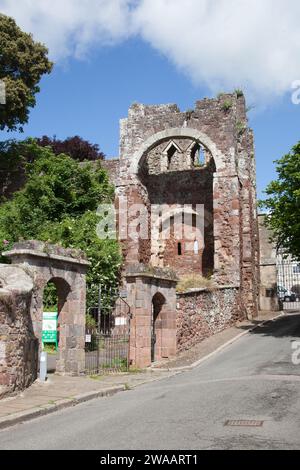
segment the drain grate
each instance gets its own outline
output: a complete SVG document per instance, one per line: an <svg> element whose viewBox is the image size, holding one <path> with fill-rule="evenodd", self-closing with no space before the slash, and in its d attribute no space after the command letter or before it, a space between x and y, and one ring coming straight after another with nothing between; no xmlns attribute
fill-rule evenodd
<svg viewBox="0 0 300 470"><path fill-rule="evenodd" d="M265 421L255 420L247 420L243 419L245 420L227 420L224 425L227 426L232 426L251 427L262 427L264 422Z"/></svg>

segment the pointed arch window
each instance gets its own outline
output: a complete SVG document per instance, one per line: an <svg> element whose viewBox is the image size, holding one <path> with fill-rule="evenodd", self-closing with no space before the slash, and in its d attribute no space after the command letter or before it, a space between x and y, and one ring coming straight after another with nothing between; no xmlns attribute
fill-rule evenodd
<svg viewBox="0 0 300 470"><path fill-rule="evenodd" d="M206 162L206 160L205 149L200 144L196 143L193 147L191 153L191 160L192 166L205 166Z"/></svg>
<svg viewBox="0 0 300 470"><path fill-rule="evenodd" d="M172 144L167 151L167 168L170 169L172 161L172 159L177 152L177 149L174 144Z"/></svg>

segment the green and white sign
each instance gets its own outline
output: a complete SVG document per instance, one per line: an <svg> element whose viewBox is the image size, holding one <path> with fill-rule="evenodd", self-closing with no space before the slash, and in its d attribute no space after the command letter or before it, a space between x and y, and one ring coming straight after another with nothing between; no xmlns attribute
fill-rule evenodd
<svg viewBox="0 0 300 470"><path fill-rule="evenodd" d="M57 319L58 315L57 312L43 312L42 336L42 343L55 343L57 348Z"/></svg>

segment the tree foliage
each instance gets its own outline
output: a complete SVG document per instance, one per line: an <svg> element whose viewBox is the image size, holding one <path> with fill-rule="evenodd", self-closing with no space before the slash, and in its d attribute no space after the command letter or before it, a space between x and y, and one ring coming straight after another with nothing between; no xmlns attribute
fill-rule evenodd
<svg viewBox="0 0 300 470"><path fill-rule="evenodd" d="M47 48L39 42L35 42L30 34L25 33L18 27L13 19L0 13L0 80L4 81L6 89L6 104L0 104L0 129L17 130L22 130L22 125L28 122L29 109L35 106L36 101L35 96L40 90L38 85L42 76L46 74L50 73L53 64L49 61L47 56L48 52Z"/></svg>
<svg viewBox="0 0 300 470"><path fill-rule="evenodd" d="M49 311L57 311L58 305L58 297L56 285L52 282L50 280L44 289L43 296L43 304L44 310Z"/></svg>
<svg viewBox="0 0 300 470"><path fill-rule="evenodd" d="M266 221L267 225L272 231L278 247L282 248L297 259L300 259L300 142L294 146L291 152L280 159L276 161L277 167L278 179L270 183L265 191L268 197L260 205L268 210Z"/></svg>
<svg viewBox="0 0 300 470"><path fill-rule="evenodd" d="M46 147L56 155L63 153L68 155L77 161L86 161L103 160L104 154L100 151L98 146L90 143L77 136L69 138L64 141L52 140L47 137L40 139L27 139L20 141L13 139L0 142L0 174L3 184L0 190L1 195L9 196L14 191L23 187L25 180L25 169L26 163L32 163L36 155L36 146L33 146L34 141L41 147Z"/></svg>
<svg viewBox="0 0 300 470"><path fill-rule="evenodd" d="M106 157L100 150L98 144L92 144L78 136L70 137L64 140L60 140L55 137L51 138L45 136L36 139L38 145L45 147L47 146L51 148L53 152L57 155L63 153L78 161L83 161L87 160L92 161L102 159L102 160Z"/></svg>
<svg viewBox="0 0 300 470"><path fill-rule="evenodd" d="M65 247L81 248L86 254L91 264L87 275L88 293L88 305L97 304L97 288L100 283L110 286L114 286L118 279L118 274L121 263L120 248L115 240L100 240L96 233L96 228L99 218L96 211L99 204L113 202L114 189L109 182L106 171L102 169L100 162L92 167L90 163L81 165L68 156L63 154L55 156L50 148L38 146L34 140L28 140L26 151L32 155L32 162L26 164L27 182L22 190L15 193L11 199L0 206L0 239L6 248L19 239L37 239L54 243L58 243Z"/></svg>

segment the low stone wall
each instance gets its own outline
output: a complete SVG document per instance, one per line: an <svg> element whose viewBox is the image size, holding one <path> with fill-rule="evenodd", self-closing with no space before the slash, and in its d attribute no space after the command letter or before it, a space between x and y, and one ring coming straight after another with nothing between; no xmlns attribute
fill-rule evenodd
<svg viewBox="0 0 300 470"><path fill-rule="evenodd" d="M244 309L240 306L240 293L238 288L232 286L217 288L210 290L202 289L184 293L177 294L177 351L179 352L190 348L204 339L213 335L233 325L239 320L245 319Z"/></svg>
<svg viewBox="0 0 300 470"><path fill-rule="evenodd" d="M23 268L17 266L5 265L0 265L0 376L0 398L13 393L24 389L30 385L37 377L38 354L38 341L35 337L33 330L30 313L30 306L33 287L33 281Z"/></svg>

